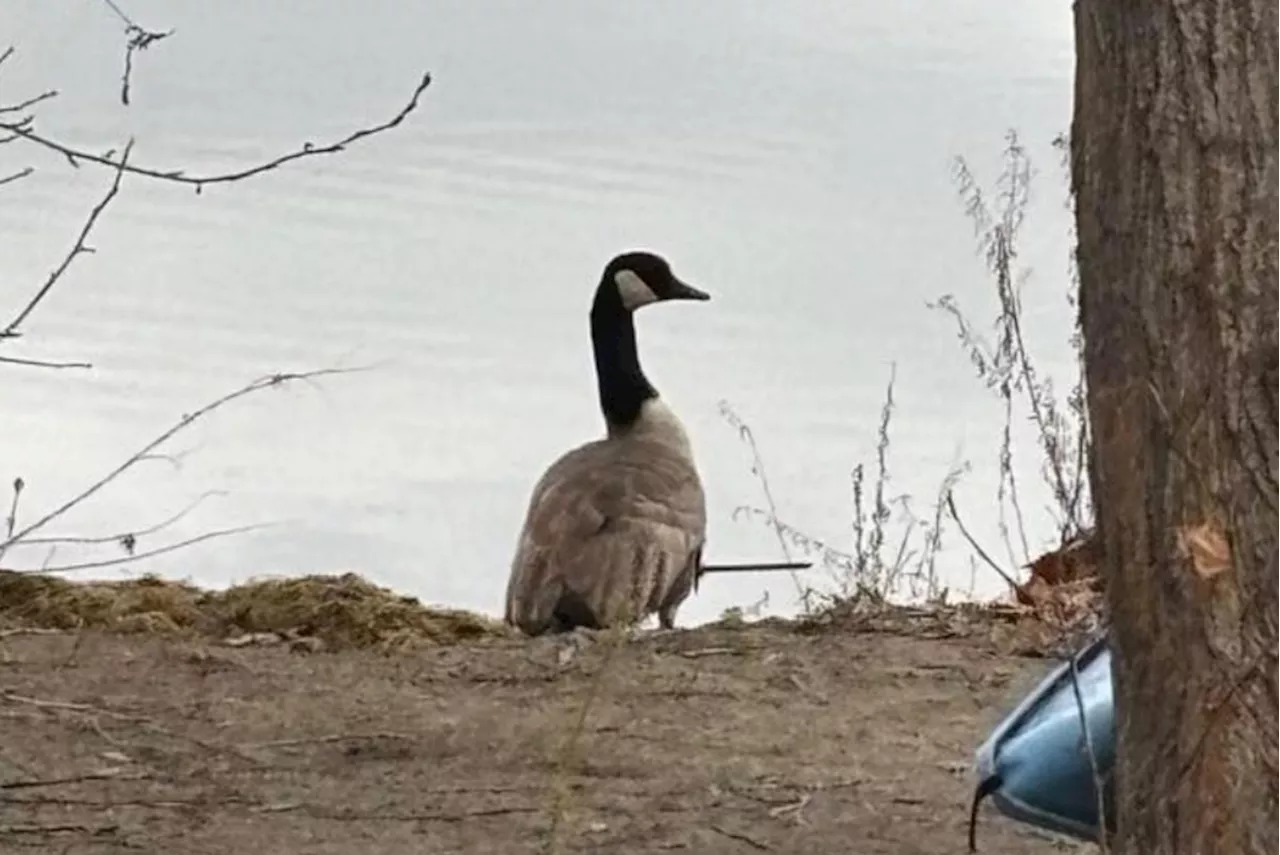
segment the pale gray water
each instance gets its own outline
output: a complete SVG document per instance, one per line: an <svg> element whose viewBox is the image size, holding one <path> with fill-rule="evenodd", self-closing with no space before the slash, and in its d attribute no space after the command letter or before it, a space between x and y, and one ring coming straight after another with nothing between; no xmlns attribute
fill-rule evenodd
<svg viewBox="0 0 1280 855"><path fill-rule="evenodd" d="M25 514L54 507L183 414L255 377L274 371L378 363L377 370L247 399L178 438L181 468L156 461L115 484L62 523L59 533L90 534L138 527L165 517L207 490L226 490L165 534L175 540L217 526L273 520L278 526L157 558L145 568L218 586L253 575L353 570L422 598L499 613L507 565L530 486L553 456L600 431L585 321L598 270L615 251L642 245L666 254L680 273L715 296L712 303L649 309L639 319L642 355L650 377L688 423L709 490L711 560L779 559L780 545L762 524L732 520L734 506L762 502L747 453L716 409L726 398L753 426L783 518L847 546L848 469L871 455L889 362L898 362L893 488L928 502L958 451L976 466L958 493L974 529L995 548L994 484L999 407L973 376L948 320L924 303L953 290L980 320L993 316L992 291L950 178L952 156L967 155L986 181L996 178L1005 129L1018 128L1042 171L1025 259L1038 273L1026 294L1031 328L1049 371L1067 371L1067 217L1051 139L1069 126L1072 69L1070 5L925 2L676 3L479 2L127 0L122 7L145 27L178 31L137 58L132 107L120 105L121 25L98 1L6 0L0 38L20 50L0 71L0 103L56 86L63 95L39 109L39 130L77 145L106 150L136 136L135 163L208 172L231 170L389 118L428 68L436 80L407 124L334 157L312 159L237 185L192 190L129 177L93 238L98 254L82 257L6 355L92 360L91 373L3 367L0 478L26 478ZM7 319L62 256L111 177L16 144L0 148L0 175L31 162L37 176L0 189L0 304ZM772 612L794 608L793 583L778 575L712 579L680 615L692 623L770 593ZM968 551L953 540L941 563L955 587L969 588ZM39 566L44 552L12 551L5 563ZM998 592L998 580L979 572L978 594ZM88 557L63 547L53 565ZM1036 515L1035 537L1049 537L1047 518Z"/></svg>

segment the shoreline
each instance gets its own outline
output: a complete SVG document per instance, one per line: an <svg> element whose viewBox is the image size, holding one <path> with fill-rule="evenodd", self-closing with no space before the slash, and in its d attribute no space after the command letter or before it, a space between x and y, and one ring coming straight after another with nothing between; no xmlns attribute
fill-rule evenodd
<svg viewBox="0 0 1280 855"><path fill-rule="evenodd" d="M76 580L35 572L0 570L0 633L95 631L199 640L230 646L283 643L303 645L314 651L370 648L385 652L428 645L462 644L487 638L536 643L492 615L429 603L373 583L356 573L252 579L222 588L205 588L148 574L124 580ZM933 633L970 635L980 627L1016 650L1035 657L1061 645L1062 628L1047 624L1024 606L1004 601L967 601L913 605L892 603L869 597L843 601L812 613L747 619L732 608L716 620L666 631L687 634L766 627L805 634L835 631L925 632L921 627L934 626ZM656 631L643 628L630 634L632 642ZM606 630L578 634L604 637Z"/></svg>

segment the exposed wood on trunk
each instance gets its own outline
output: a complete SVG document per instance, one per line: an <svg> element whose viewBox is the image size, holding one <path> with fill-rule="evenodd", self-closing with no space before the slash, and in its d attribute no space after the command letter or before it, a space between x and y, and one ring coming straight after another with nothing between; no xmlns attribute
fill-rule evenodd
<svg viewBox="0 0 1280 855"><path fill-rule="evenodd" d="M1072 151L1078 223L1081 321L1085 338L1089 410L1094 433L1092 477L1114 633L1119 736L1120 831L1117 851L1136 853L1276 853L1277 836L1277 180L1277 0L1078 0L1076 7L1077 69Z"/></svg>

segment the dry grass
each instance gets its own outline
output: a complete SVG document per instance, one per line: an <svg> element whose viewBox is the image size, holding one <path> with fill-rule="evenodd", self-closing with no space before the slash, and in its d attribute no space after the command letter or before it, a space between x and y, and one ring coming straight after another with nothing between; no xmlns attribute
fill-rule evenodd
<svg viewBox="0 0 1280 855"><path fill-rule="evenodd" d="M944 498L967 470L967 464L956 465L944 475L935 503L924 517L916 513L911 496L891 493L890 455L896 369L891 369L877 428L875 461L871 467L859 462L849 472L852 506L849 548L817 536L779 516L761 452L752 429L727 401L720 404L721 415L752 454L751 468L765 499L764 506L745 504L735 509L733 517L755 519L774 530L783 553L790 559L794 550L816 560L827 581L822 588L796 580L803 614L811 615L856 599L884 604L905 602L932 603L945 601L949 592L941 585L935 561L944 541Z"/></svg>
<svg viewBox="0 0 1280 855"><path fill-rule="evenodd" d="M890 458L896 376L890 374L877 431L874 461L855 464L850 473L852 509L848 546L817 537L800 525L781 519L756 438L747 422L723 401L720 412L751 454L751 469L761 487L764 504L740 506L734 514L757 520L774 530L787 557L795 550L815 559L828 578L822 589L797 583L804 614L811 616L830 610L840 614L902 602L940 605L957 593L942 586L935 562L952 524L969 543L973 554L1009 583L1011 599L1032 610L1037 620L1060 625L1068 635L1083 625L1095 625L1102 602L1093 557L1087 572L1072 570L1070 579L1055 576L1092 538L1092 512L1086 468L1090 429L1085 404L1082 343L1078 321L1073 322L1068 340L1076 361L1064 396L1057 395L1054 379L1038 367L1025 331L1023 292L1032 275L1022 264L1019 247L1029 208L1034 172L1030 158L1015 133L1009 132L1004 151L1004 169L987 192L963 159L956 160L954 178L966 214L974 226L977 249L991 275L998 311L989 333L970 321L956 295L947 294L931 305L955 321L960 342L980 382L995 395L1004 415L1004 430L994 438L1000 477L995 503L1006 560L998 561L969 534L950 496L971 465L965 460L942 475L936 499L923 515L914 510L912 497L891 492ZM1035 459L1026 459L1014 443L1012 425L1023 417L1036 427ZM1043 529L1046 522L1056 531L1056 541L1036 544L1031 532ZM1074 310L1075 270L1073 257L1069 266L1067 304ZM1036 519L1030 509L1042 504L1046 518ZM1031 491L1038 486L1046 493L1044 504Z"/></svg>
<svg viewBox="0 0 1280 855"><path fill-rule="evenodd" d="M150 576L125 581L77 582L46 574L0 571L0 618L21 626L69 630L88 629L197 636L221 640L269 633L281 639L313 638L331 650L358 647L393 648L423 643L448 644L471 639L509 634L500 622L468 611L425 607L418 600L372 584L355 574L250 581L224 590L210 591Z"/></svg>

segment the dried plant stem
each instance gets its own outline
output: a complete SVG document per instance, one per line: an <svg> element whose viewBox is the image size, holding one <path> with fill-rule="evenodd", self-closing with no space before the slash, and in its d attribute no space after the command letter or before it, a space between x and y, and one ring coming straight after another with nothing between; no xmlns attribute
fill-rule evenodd
<svg viewBox="0 0 1280 855"><path fill-rule="evenodd" d="M1024 511L1024 492L1014 455L1012 432L1015 405L1022 405L1037 434L1040 456L1040 477L1054 499L1051 513L1058 527L1059 544L1065 543L1088 531L1087 464L1090 430L1084 400L1082 344L1078 316L1069 340L1076 357L1075 374L1063 408L1058 403L1051 380L1037 372L1026 338L1022 289L1030 273L1019 265L1019 239L1029 206L1032 164L1015 132L1006 136L1004 168L996 184L996 204L991 206L963 158L956 161L955 178L966 213L973 223L979 247L994 281L1000 311L994 326L994 344L974 329L952 295L945 295L931 305L952 317L961 342L983 383L1001 399L1004 418L998 457L1000 479L997 491L997 517L1000 534L1013 566L1026 564L1031 556L1028 521ZM1071 266L1068 302L1074 305L1075 266ZM983 551L982 559L994 568L995 562ZM966 533L967 539L976 547L975 539Z"/></svg>
<svg viewBox="0 0 1280 855"><path fill-rule="evenodd" d="M895 402L896 364L891 364L876 432L875 473L868 509L864 498L865 468L860 462L851 469L850 483L852 499L851 544L847 552L780 519L752 430L727 402L721 401L721 414L752 453L752 472L761 483L768 507L740 506L734 512L735 518L744 515L764 521L776 534L788 556L790 546L820 557L836 588L832 594L802 587L801 600L806 614L813 613L815 602L833 605L859 598L882 604L904 595L929 601L939 594L935 560L941 544L942 498L965 472L967 465L953 467L944 478L931 518L921 518L912 512L909 496L891 496L889 458Z"/></svg>
<svg viewBox="0 0 1280 855"><path fill-rule="evenodd" d="M751 467L761 487L768 510L768 516L778 540L785 560L790 562L792 558L791 552L778 517L777 506L765 468L763 459L751 429L733 410L726 401L722 400L719 405L721 414L737 432L740 440L747 444L752 457ZM798 594L803 601L806 594L805 589L796 573L791 572L791 578Z"/></svg>
<svg viewBox="0 0 1280 855"><path fill-rule="evenodd" d="M1019 590L1020 585L994 561L973 537L965 526L958 512L953 496L949 492L946 497L946 506L951 517L956 524L962 535L970 545L989 566L1015 591Z"/></svg>

